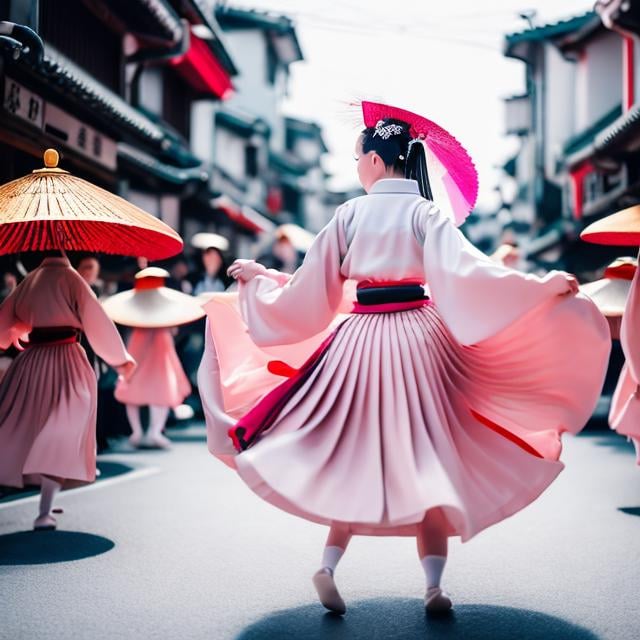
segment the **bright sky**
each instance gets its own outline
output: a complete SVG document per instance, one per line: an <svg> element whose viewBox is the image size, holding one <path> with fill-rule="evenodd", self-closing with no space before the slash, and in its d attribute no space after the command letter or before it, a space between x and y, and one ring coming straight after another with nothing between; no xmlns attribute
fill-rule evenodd
<svg viewBox="0 0 640 640"><path fill-rule="evenodd" d="M518 14L535 10L534 24L542 24L579 14L592 8L593 3L585 0L501 0L438 2L431 0L353 0L337 2L322 0L235 0L229 4L286 14L294 19L305 60L291 66L290 95L283 107L287 114L316 121L323 126L325 138L331 152L325 166L334 176L329 185L338 188L358 184L352 154L360 123L358 110L346 108L346 103L354 100L375 99L420 113L445 127L461 141L475 160L480 176L480 205L491 206L495 200L494 188L500 175L495 168L517 150L517 139L504 137L503 97L524 92L524 63L503 57L502 48L504 34L523 29L528 23Z"/></svg>

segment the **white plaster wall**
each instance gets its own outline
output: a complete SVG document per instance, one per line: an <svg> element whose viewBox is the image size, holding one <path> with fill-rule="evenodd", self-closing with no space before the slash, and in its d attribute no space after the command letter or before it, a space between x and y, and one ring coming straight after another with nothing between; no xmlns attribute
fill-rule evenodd
<svg viewBox="0 0 640 640"><path fill-rule="evenodd" d="M163 91L162 70L158 67L151 67L144 70L141 75L139 83L139 101L142 106L155 114L161 115L163 103Z"/></svg>
<svg viewBox="0 0 640 640"><path fill-rule="evenodd" d="M215 118L216 102L209 100L200 100L192 103L191 112L191 136L190 145L193 152L198 158L205 162L209 163L213 162L215 158L214 149L215 127Z"/></svg>
<svg viewBox="0 0 640 640"><path fill-rule="evenodd" d="M555 163L561 157L564 144L576 133L576 126L575 95L576 63L565 60L554 46L548 45L545 49L545 80L544 99L545 109L544 130L545 142L544 155L545 175L559 183L559 177L555 175Z"/></svg>
<svg viewBox="0 0 640 640"><path fill-rule="evenodd" d="M267 43L264 34L258 30L245 30L241 31L232 31L225 33L225 41L240 74L232 79L237 90L226 103L231 107L237 107L262 118L273 128L277 118L278 97L274 87L268 81L267 57L266 52Z"/></svg>
<svg viewBox="0 0 640 640"><path fill-rule="evenodd" d="M238 180L245 180L245 143L244 139L234 134L230 131L220 126L216 127L215 144L215 164L225 170L229 175Z"/></svg>
<svg viewBox="0 0 640 640"><path fill-rule="evenodd" d="M608 31L592 39L585 49L585 58L578 63L576 88L577 114L576 130L579 132L589 127L622 101L622 39L618 34Z"/></svg>

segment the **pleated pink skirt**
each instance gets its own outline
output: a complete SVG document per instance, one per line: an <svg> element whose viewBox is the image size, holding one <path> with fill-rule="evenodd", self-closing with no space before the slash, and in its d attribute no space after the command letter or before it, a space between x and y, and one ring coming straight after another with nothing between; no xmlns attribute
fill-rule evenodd
<svg viewBox="0 0 640 640"><path fill-rule="evenodd" d="M0 485L21 487L25 484L39 484L43 475L60 479L65 487L94 482L96 469L96 413L97 381L83 348L77 343L69 344L31 347L19 355L13 362L0 383Z"/></svg>
<svg viewBox="0 0 640 640"><path fill-rule="evenodd" d="M167 328L145 329L136 328L132 332L127 345L127 349L137 362L138 366L129 380L118 379L115 390L115 397L120 402L139 406L152 405L174 408L181 404L191 392L191 385L177 355L171 330Z"/></svg>
<svg viewBox="0 0 640 640"><path fill-rule="evenodd" d="M395 313L353 315L343 322L310 375L283 404L277 404L278 387L259 401L264 414L277 405L277 410L254 445L234 458L237 471L250 488L265 500L286 511L318 523L347 525L355 535L413 535L429 509L442 507L450 525L449 533L466 540L533 502L564 468L559 460L562 431L578 431L588 419L603 380L593 370L602 357L599 346L591 351L586 347L599 337L600 325L583 321L580 304L564 305L552 299L493 338L466 348L455 341L434 306Z"/></svg>

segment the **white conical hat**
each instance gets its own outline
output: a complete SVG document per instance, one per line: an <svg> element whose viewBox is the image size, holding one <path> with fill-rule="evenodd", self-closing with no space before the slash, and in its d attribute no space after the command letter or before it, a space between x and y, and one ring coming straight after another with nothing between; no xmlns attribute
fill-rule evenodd
<svg viewBox="0 0 640 640"><path fill-rule="evenodd" d="M220 235L213 233L200 232L195 234L191 239L191 245L195 248L203 250L214 248L224 252L229 249L229 243L227 239Z"/></svg>
<svg viewBox="0 0 640 640"><path fill-rule="evenodd" d="M164 286L165 279L170 275L166 270L155 267L149 267L137 273L135 277L136 283L134 289L116 294L103 301L103 306L107 314L114 322L126 326L140 328L161 328L172 327L190 323L201 318L205 315L201 305L201 301L194 297Z"/></svg>
<svg viewBox="0 0 640 640"><path fill-rule="evenodd" d="M637 260L630 258L618 258L607 267L603 278L580 286L580 291L584 293L591 298L605 316L609 317L622 316L630 290L633 277L637 268Z"/></svg>
<svg viewBox="0 0 640 640"><path fill-rule="evenodd" d="M293 223L287 223L277 227L275 234L276 238L286 238L289 240L296 250L306 253L312 245L315 238L315 234Z"/></svg>

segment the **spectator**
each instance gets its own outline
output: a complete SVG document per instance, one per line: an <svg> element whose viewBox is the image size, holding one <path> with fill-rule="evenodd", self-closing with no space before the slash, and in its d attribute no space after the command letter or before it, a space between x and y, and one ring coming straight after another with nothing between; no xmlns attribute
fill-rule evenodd
<svg viewBox="0 0 640 640"><path fill-rule="evenodd" d="M0 302L4 300L18 285L18 276L14 272L10 271L6 271L3 276L2 286L2 290L0 292Z"/></svg>
<svg viewBox="0 0 640 640"><path fill-rule="evenodd" d="M78 272L91 288L98 298L102 294L103 284L99 278L100 274L100 263L95 256L86 256L81 258L78 264L77 269Z"/></svg>
<svg viewBox="0 0 640 640"><path fill-rule="evenodd" d="M228 240L222 236L212 233L199 233L194 235L191 241L192 246L202 250L201 256L203 267L203 273L196 281L193 293L197 295L205 293L212 293L224 291L230 283L226 273L224 254L229 248Z"/></svg>

